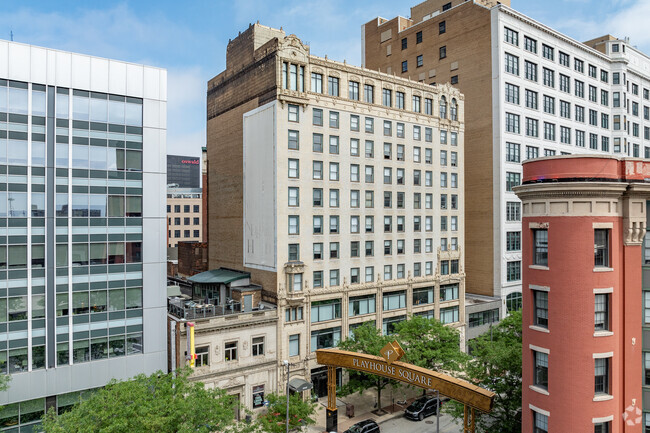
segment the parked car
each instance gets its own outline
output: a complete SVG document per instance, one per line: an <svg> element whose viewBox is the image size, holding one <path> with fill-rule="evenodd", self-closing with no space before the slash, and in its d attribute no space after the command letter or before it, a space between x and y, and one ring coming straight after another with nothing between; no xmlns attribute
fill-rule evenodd
<svg viewBox="0 0 650 433"><path fill-rule="evenodd" d="M414 402L405 409L404 415L408 418L414 420L422 420L426 417L432 415L436 415L438 408L437 407L443 405L441 400L438 406L438 400L436 397L422 396L414 401Z"/></svg>
<svg viewBox="0 0 650 433"><path fill-rule="evenodd" d="M380 433L380 428L378 424L372 419L368 419L357 423L353 425L347 430L343 433Z"/></svg>

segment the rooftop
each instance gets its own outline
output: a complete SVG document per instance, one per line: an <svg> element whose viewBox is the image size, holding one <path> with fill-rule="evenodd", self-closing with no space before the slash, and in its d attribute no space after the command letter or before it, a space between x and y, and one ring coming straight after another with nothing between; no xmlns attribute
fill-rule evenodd
<svg viewBox="0 0 650 433"><path fill-rule="evenodd" d="M246 272L238 271L226 268L219 268L200 273L188 278L189 281L193 283L206 284L227 284L236 281L250 278L250 273Z"/></svg>

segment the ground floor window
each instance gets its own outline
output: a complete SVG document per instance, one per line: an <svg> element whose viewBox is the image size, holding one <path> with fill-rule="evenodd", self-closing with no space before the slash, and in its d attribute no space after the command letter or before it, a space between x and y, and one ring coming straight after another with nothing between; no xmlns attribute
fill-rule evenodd
<svg viewBox="0 0 650 433"><path fill-rule="evenodd" d="M260 385L258 386L254 386L252 390L253 406L253 408L258 408L263 406L264 404L264 385Z"/></svg>

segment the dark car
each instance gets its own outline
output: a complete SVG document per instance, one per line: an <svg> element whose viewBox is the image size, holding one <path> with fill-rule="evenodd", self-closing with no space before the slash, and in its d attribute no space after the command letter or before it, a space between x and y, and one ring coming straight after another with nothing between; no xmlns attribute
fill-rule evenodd
<svg viewBox="0 0 650 433"><path fill-rule="evenodd" d="M410 405L406 408L404 413L405 417L415 420L422 420L426 417L436 414L438 409L438 401L439 400L435 397L424 396L417 399ZM441 407L442 402L439 403Z"/></svg>
<svg viewBox="0 0 650 433"><path fill-rule="evenodd" d="M380 429L378 425L374 420L369 419L357 423L353 425L347 430L343 433L379 433Z"/></svg>

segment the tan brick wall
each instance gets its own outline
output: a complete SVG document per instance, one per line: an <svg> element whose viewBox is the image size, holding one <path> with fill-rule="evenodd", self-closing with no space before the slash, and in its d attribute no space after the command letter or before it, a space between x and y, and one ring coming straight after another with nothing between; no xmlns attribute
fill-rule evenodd
<svg viewBox="0 0 650 433"><path fill-rule="evenodd" d="M465 96L465 177L466 231L465 236L466 292L492 296L494 283L493 198L493 172L491 70L491 33L490 10L468 2L414 27L398 33L398 20L394 18L377 27L377 18L365 24L365 67L386 72L389 67L395 75L431 83L448 83L452 76L458 75L459 81L456 85ZM381 33L392 28L392 38L380 44ZM439 60L439 50L440 46L446 46L447 57ZM446 33L439 35L439 24L442 20L446 22ZM402 60L408 60L409 71L401 74ZM419 31L423 31L423 42L417 45L415 35ZM408 38L408 47L405 51L401 49L401 40L404 36ZM416 57L423 54L423 66L416 69ZM391 56L386 56L387 45L391 45Z"/></svg>

